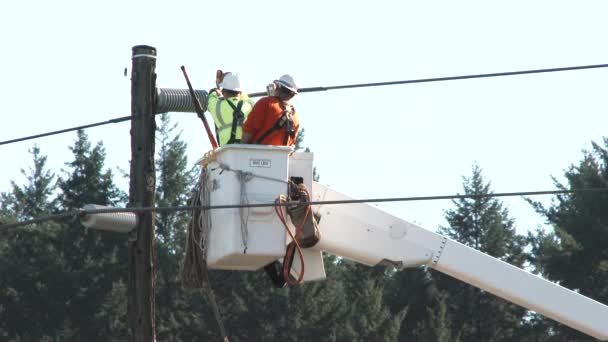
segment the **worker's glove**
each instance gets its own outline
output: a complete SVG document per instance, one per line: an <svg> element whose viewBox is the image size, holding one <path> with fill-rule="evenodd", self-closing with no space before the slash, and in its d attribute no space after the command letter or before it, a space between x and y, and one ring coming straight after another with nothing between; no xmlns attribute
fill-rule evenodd
<svg viewBox="0 0 608 342"><path fill-rule="evenodd" d="M220 85L224 78L225 74L222 70L218 69L216 72L216 87L219 88L220 88Z"/></svg>

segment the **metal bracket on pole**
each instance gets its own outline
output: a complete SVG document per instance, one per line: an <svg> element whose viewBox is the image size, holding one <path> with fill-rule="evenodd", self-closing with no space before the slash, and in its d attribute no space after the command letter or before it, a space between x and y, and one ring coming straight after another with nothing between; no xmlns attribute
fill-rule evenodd
<svg viewBox="0 0 608 342"><path fill-rule="evenodd" d="M136 242L138 239L138 233L137 229L133 229L128 232L128 242ZM136 208L141 206L138 204L134 205L131 203L129 203L125 206L128 208ZM137 216L136 217L136 222L139 223L141 213L132 213ZM137 227L137 226L138 225L134 226Z"/></svg>

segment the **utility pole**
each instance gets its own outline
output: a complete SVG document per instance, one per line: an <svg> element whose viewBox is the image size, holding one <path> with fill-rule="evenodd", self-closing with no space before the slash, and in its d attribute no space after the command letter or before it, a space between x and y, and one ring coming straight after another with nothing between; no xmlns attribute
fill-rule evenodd
<svg viewBox="0 0 608 342"><path fill-rule="evenodd" d="M131 151L129 202L129 207L155 207L155 134L156 76L155 71L156 51L154 47L141 45L132 47L131 102ZM137 225L131 233L129 240L128 316L129 332L129 341L136 342L151 342L156 340L155 333L155 283L156 274L154 245L155 237L155 221L154 212L140 212Z"/></svg>

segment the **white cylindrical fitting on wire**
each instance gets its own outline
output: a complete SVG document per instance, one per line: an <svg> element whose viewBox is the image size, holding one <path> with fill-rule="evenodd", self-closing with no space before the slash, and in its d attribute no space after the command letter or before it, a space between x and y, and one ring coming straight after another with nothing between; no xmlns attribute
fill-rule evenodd
<svg viewBox="0 0 608 342"><path fill-rule="evenodd" d="M90 228L123 233L128 233L137 226L137 216L135 213L125 212L117 212L115 213L88 213L81 217L80 221L85 227ZM110 207L94 204L86 204L83 209L85 210L108 209L112 207Z"/></svg>

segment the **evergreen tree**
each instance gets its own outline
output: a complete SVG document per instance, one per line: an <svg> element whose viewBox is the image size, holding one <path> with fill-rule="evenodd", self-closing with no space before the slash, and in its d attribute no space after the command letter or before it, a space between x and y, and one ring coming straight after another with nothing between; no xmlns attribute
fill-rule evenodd
<svg viewBox="0 0 608 342"><path fill-rule="evenodd" d="M305 136L305 129L302 129L298 134L294 148L295 151L299 151L303 149L304 149L304 152L311 152L310 148L308 147L303 147L302 144L303 141ZM318 182L320 179L320 174L319 174L316 166L313 166L313 175L312 180Z"/></svg>
<svg viewBox="0 0 608 342"><path fill-rule="evenodd" d="M436 287L432 285L428 287L429 304L425 309L425 315L424 319L420 321L415 329L414 328L415 341L459 342L460 340L459 336L452 336L451 323L448 313L447 296L445 292L438 291Z"/></svg>
<svg viewBox="0 0 608 342"><path fill-rule="evenodd" d="M120 303L121 283L126 283L127 271L127 237L121 234L97 230L93 231L85 231L78 221L66 222L59 235L62 254L65 259L66 273L62 275L65 283L62 291L69 293L71 298L65 303L68 314L65 324L74 329L69 332L74 340L100 341L119 340L125 336L122 325L117 332L115 312L108 307L108 302ZM71 210L80 208L89 203L110 206L116 206L125 201L127 195L115 186L111 169L104 170L105 150L101 142L92 147L87 135L79 129L74 145L69 147L74 156L74 161L66 163L67 170L63 170L64 175L59 178L58 185L61 190L59 201L62 210ZM122 312L121 320L126 321L126 312ZM121 299L126 302L126 297Z"/></svg>
<svg viewBox="0 0 608 342"><path fill-rule="evenodd" d="M548 208L537 202L532 202L538 212L547 218L554 230L547 232L540 230L533 234L528 237L533 244L533 254L532 263L538 272L549 279L603 303L608 303L608 222L608 192L580 192L557 195ZM570 190L604 188L608 186L608 138L604 138L604 147L594 142L591 151L584 151L583 159L576 165L571 165L565 174L567 184L563 184L554 179L557 189ZM560 324L553 323L553 328L560 338L567 340L587 340L586 336Z"/></svg>
<svg viewBox="0 0 608 342"><path fill-rule="evenodd" d="M60 226L51 222L37 224L0 231L0 301L0 340L50 341L60 333L59 328L63 323L63 319L66 315L64 304L68 297L62 290L62 281L60 277L64 266L57 245L57 234ZM28 182L22 187L11 181L12 191L2 194L2 207L0 215L4 217L3 221L25 220L50 214L54 207L51 197L55 189L53 182L54 175L46 168L46 156L41 156L39 147L35 146L29 151L33 157L33 165L28 172L21 170Z"/></svg>
<svg viewBox="0 0 608 342"><path fill-rule="evenodd" d="M301 150L303 148L302 143L304 139L305 135L305 130L303 127L298 133L295 143L295 148L293 148L297 151Z"/></svg>
<svg viewBox="0 0 608 342"><path fill-rule="evenodd" d="M338 325L337 337L339 341L393 341L397 339L401 327L401 323L406 314L406 309L402 309L392 312L386 301L392 271L386 266L369 267L341 259L338 264L339 270L334 276L338 276L344 287L346 292L347 313L336 321Z"/></svg>
<svg viewBox="0 0 608 342"><path fill-rule="evenodd" d="M87 134L82 130L77 130L77 139L73 146L69 147L74 156L74 161L65 163L69 170L64 170L64 177L60 177L58 183L59 187L62 191L59 197L61 207L66 210L81 208L86 204L97 204L109 206L115 206L121 203L125 203L127 198L126 194L118 189L113 182L113 172L109 169L103 171L105 160L105 149L100 141L95 147L92 147Z"/></svg>
<svg viewBox="0 0 608 342"><path fill-rule="evenodd" d="M450 321L447 312L447 305L445 301L445 295L438 290L433 282L427 269L421 268L407 269L396 271L390 278L391 280L387 291L386 302L393 313L406 312L402 321L398 339L400 341L457 341L452 336Z"/></svg>
<svg viewBox="0 0 608 342"><path fill-rule="evenodd" d="M522 267L526 258L524 237L516 234L513 219L509 218L508 212L497 199L487 197L478 197L471 199L461 199L452 201L456 208L447 211L445 216L449 226L439 228L439 233L518 267ZM462 341L511 341L516 334L526 313L525 309L460 281L439 273L433 273L439 289L447 292L448 311L454 332ZM464 178L463 186L466 195L491 195L490 183L485 183L480 167L475 164L471 178Z"/></svg>
<svg viewBox="0 0 608 342"><path fill-rule="evenodd" d="M348 296L346 287L339 277L339 267L336 263L336 257L332 255L326 255L324 259L325 266L328 277L320 282L311 282L287 289L287 307L284 315L286 319L285 326L282 330L284 336L281 336L281 340L290 341L337 341L341 340L339 333L341 323L350 310L348 300Z"/></svg>
<svg viewBox="0 0 608 342"><path fill-rule="evenodd" d="M178 274L186 240L186 235L189 218L189 212L179 211L158 213L156 219L156 239L157 285L156 289L157 319L157 335L160 340L169 340L173 341L192 340L189 336L192 332L200 330L197 326L200 321L191 319L198 307L190 303L203 301L202 292L187 293L181 286ZM156 203L158 207L181 206L186 205L192 188L196 183L194 170L188 170L188 160L186 154L187 144L181 140L180 133L174 134L177 124L172 124L168 115L164 114L160 116L160 124L157 128L158 149L156 163L157 176Z"/></svg>
<svg viewBox="0 0 608 342"><path fill-rule="evenodd" d="M157 130L160 146L156 161L157 175L156 202L158 206L181 206L186 205L192 188L196 183L197 169L188 169L188 160L186 155L187 145L180 137L181 133L173 134L178 124L172 125L168 115L164 114L160 117L161 123ZM165 245L170 246L170 253L180 254L185 242L185 231L188 221L188 212L162 212L157 215L157 237Z"/></svg>
<svg viewBox="0 0 608 342"><path fill-rule="evenodd" d="M339 275L341 269L337 264L335 256L327 255L325 259L326 270L330 277L320 282L307 282L294 287L274 288L264 272L212 271L210 275L218 300L218 304L223 313L226 328L231 341L350 341L341 331L341 327L351 318L351 305L348 301L348 292ZM217 336L217 326L213 336ZM212 316L209 322L214 322ZM211 311L207 306L206 311Z"/></svg>
<svg viewBox="0 0 608 342"><path fill-rule="evenodd" d="M63 276L65 272L64 263L60 256L61 252L58 248L58 232L62 227L53 223L45 223L16 228L0 232L0 300L0 340L7 341L49 341L60 334L60 327L64 324L67 313L65 303L70 300L71 294L65 291Z"/></svg>
<svg viewBox="0 0 608 342"><path fill-rule="evenodd" d="M54 210L54 203L50 198L54 193L56 186L53 182L55 176L50 170L46 169L47 156L40 155L40 148L35 145L28 151L32 154L33 160L33 167L29 167L29 172L21 168L21 172L26 178L28 183L22 187L18 186L14 181L11 181L12 191L0 194L0 214L19 220L25 220L49 214Z"/></svg>

